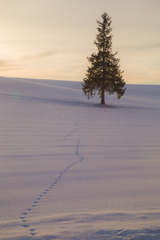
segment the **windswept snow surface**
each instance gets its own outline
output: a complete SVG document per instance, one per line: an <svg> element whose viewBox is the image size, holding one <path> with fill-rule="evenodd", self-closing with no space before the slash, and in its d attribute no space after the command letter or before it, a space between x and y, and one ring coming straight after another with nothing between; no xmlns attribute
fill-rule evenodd
<svg viewBox="0 0 160 240"><path fill-rule="evenodd" d="M95 96L92 100L87 100L83 93L79 82L38 80L6 78L0 77L0 189L0 239L25 240L40 239L44 240L59 239L71 240L112 239L160 239L160 86L128 85L126 93L121 100L117 100L115 96L106 96L106 105L101 107L99 97Z"/></svg>

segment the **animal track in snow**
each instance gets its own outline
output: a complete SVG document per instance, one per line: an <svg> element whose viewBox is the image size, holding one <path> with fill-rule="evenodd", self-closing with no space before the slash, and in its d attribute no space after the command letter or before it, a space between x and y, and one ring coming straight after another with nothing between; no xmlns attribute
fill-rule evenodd
<svg viewBox="0 0 160 240"><path fill-rule="evenodd" d="M43 196L44 198L52 189L53 191L54 186L58 184L58 183L62 178L65 173L72 167L76 164L80 162L84 159L78 152L79 152L79 148L81 140L77 140L75 155L80 158L80 159L67 166L64 170L60 172L57 178L53 181L48 188L44 190L41 194L39 194L35 200L35 201L32 202L31 207L27 208L25 212L21 213L21 217L20 217L22 224L21 226L25 228L29 228L30 226L28 222L29 222L29 216L28 216L31 211L37 207ZM76 129L75 129L68 134L62 139L55 141L57 142L61 141L65 141L68 137L79 129L83 129L83 128L78 126L78 122L85 118L83 118L75 122ZM35 236L36 234L36 229L32 228L30 228L29 231L31 236ZM87 118L88 116L84 117ZM91 115L90 113L89 117Z"/></svg>
<svg viewBox="0 0 160 240"><path fill-rule="evenodd" d="M48 189L44 190L42 194L38 195L38 196L34 202L33 200L31 207L33 208L29 208L25 210L27 211L22 213L23 216L21 217L20 218L22 222L22 225L21 226L25 228L29 228L30 226L28 222L29 220L28 216L29 212L30 212L35 208L36 208L39 202L42 198L43 197L49 192L51 191L56 184L58 184L58 183L61 179L64 174L65 173L72 167L79 162L81 162L83 159L83 157L78 154L79 144L80 144L80 140L79 139L76 146L76 150L75 155L79 157L81 159L67 166L63 171L59 173L59 175L55 181L54 179L54 182L50 185ZM30 235L34 236L36 235L35 231L37 230L35 229L30 229L29 232L30 230Z"/></svg>

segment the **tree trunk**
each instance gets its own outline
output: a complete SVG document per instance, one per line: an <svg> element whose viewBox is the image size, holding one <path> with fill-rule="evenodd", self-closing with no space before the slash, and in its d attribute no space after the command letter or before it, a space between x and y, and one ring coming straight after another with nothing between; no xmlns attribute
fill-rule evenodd
<svg viewBox="0 0 160 240"><path fill-rule="evenodd" d="M101 104L105 104L105 96L104 91L105 93L104 89L102 89L101 102Z"/></svg>
<svg viewBox="0 0 160 240"><path fill-rule="evenodd" d="M101 104L105 104L105 96L104 91L105 93L104 89L105 75L105 66L104 53L104 24L103 26L103 76L102 89L101 102Z"/></svg>

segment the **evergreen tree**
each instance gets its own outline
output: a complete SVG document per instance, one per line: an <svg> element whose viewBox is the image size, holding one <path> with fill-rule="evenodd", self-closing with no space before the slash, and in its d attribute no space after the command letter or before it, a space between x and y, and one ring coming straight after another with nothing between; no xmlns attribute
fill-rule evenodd
<svg viewBox="0 0 160 240"><path fill-rule="evenodd" d="M94 95L95 95L97 91L101 98L101 104L105 104L105 93L106 91L108 95L114 94L113 93L117 92L117 98L120 99L123 95L125 92L126 88L124 88L125 84L122 75L123 72L120 70L119 59L115 57L117 53L117 51L114 55L112 52L112 37L111 32L112 30L110 26L111 24L111 19L106 12L101 16L103 21L102 22L98 21L97 20L98 26L98 33L96 37L96 41L93 43L97 46L98 50L98 53L94 53L90 56L92 57L87 57L88 61L90 62L91 66L87 68L86 78L83 79L84 83L82 83L83 88L82 89L84 93L84 94L88 96L88 99Z"/></svg>

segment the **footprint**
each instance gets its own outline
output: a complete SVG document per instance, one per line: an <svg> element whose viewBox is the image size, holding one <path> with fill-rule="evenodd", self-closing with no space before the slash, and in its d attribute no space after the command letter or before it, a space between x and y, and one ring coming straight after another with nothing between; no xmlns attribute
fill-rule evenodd
<svg viewBox="0 0 160 240"><path fill-rule="evenodd" d="M26 215L29 213L25 212L21 214Z"/></svg>
<svg viewBox="0 0 160 240"><path fill-rule="evenodd" d="M31 211L33 209L30 208L28 209L27 210L27 211Z"/></svg>
<svg viewBox="0 0 160 240"><path fill-rule="evenodd" d="M23 225L21 225L25 228L29 227L29 225L25 225L27 224Z"/></svg>
<svg viewBox="0 0 160 240"><path fill-rule="evenodd" d="M35 236L37 234L35 233L31 233L32 236Z"/></svg>

